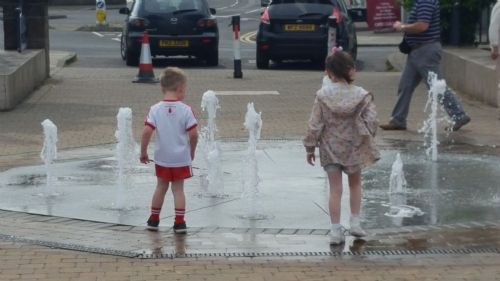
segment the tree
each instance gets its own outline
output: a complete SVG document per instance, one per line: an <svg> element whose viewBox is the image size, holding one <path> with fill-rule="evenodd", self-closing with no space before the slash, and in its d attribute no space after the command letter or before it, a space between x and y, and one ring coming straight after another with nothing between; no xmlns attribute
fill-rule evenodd
<svg viewBox="0 0 500 281"><path fill-rule="evenodd" d="M477 24L479 23L481 10L497 1L495 0L440 0L441 15L442 37L443 43L449 43L449 34L452 27L450 25L453 8L455 2L459 3L461 44L466 45L471 45L474 43ZM403 7L407 10L410 10L415 0L398 0Z"/></svg>

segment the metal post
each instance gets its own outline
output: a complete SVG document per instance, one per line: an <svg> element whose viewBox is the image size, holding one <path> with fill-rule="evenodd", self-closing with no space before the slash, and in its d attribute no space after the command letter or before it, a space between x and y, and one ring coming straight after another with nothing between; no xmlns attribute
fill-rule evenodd
<svg viewBox="0 0 500 281"><path fill-rule="evenodd" d="M98 26L102 26L106 25L106 5L105 0L96 0L96 25Z"/></svg>
<svg viewBox="0 0 500 281"><path fill-rule="evenodd" d="M332 53L332 48L337 46L337 31L338 27L337 18L334 16L330 16L328 19L328 36L327 51L327 55L331 55Z"/></svg>
<svg viewBox="0 0 500 281"><path fill-rule="evenodd" d="M23 12L24 2L23 0L19 0L19 5L16 9L17 17L17 24L18 28L17 37L17 51L20 53L27 48L26 25L25 18Z"/></svg>
<svg viewBox="0 0 500 281"><path fill-rule="evenodd" d="M243 78L241 61L240 44L240 16L238 15L236 16L232 16L232 20L231 22L233 33L233 40L234 62L234 73L233 77L236 78Z"/></svg>

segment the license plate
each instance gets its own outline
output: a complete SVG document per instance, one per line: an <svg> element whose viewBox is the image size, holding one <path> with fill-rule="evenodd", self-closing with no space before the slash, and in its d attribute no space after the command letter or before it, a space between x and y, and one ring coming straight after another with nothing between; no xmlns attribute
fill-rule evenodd
<svg viewBox="0 0 500 281"><path fill-rule="evenodd" d="M182 47L188 47L189 45L189 41L187 40L160 40L159 42L159 46L163 48Z"/></svg>
<svg viewBox="0 0 500 281"><path fill-rule="evenodd" d="M285 24L284 26L284 30L288 32L311 32L315 30L315 25L313 24Z"/></svg>

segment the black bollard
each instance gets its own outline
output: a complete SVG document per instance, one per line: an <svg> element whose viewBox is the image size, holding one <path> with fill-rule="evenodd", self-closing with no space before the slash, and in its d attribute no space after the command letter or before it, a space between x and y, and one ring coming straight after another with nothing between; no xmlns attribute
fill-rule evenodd
<svg viewBox="0 0 500 281"><path fill-rule="evenodd" d="M450 26L450 36L449 40L450 45L459 45L460 43L460 1L456 0L455 0L453 4L451 17Z"/></svg>

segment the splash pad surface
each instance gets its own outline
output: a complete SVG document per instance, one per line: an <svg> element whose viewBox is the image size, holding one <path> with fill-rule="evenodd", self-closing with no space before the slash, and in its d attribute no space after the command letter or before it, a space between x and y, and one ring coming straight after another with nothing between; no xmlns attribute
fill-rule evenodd
<svg viewBox="0 0 500 281"><path fill-rule="evenodd" d="M500 190L497 177L500 171L500 157L487 155L441 152L437 163L427 160L423 149L402 151L393 149L382 150L382 159L376 164L364 170L362 213L363 224L367 229L416 225L434 225L475 221L498 220L500 216ZM325 173L319 166L313 167L306 164L304 149L299 141L260 141L257 150L260 184L256 207L259 215L256 219L248 219L248 202L241 196L243 189L242 177L244 157L247 146L247 142L220 142L225 195L217 197L206 196L200 185L200 175L202 171L196 159L194 163L194 177L185 182L188 209L186 217L190 227L235 227L326 229L329 225L329 218L327 214L328 186ZM149 213L150 200L155 187L154 166L137 163L131 170L125 190L123 207L118 208L117 162L112 147L97 147L90 151L76 150L60 152L66 160L57 162L53 166L52 180L57 196L42 196L46 178L43 165L18 167L0 173L0 209L131 225L144 225ZM407 194L389 194L389 179L392 165L397 152L401 152L407 184ZM410 217L388 215L394 205L417 207L424 213ZM162 225L169 226L173 220L173 201L169 190L162 212Z"/></svg>

